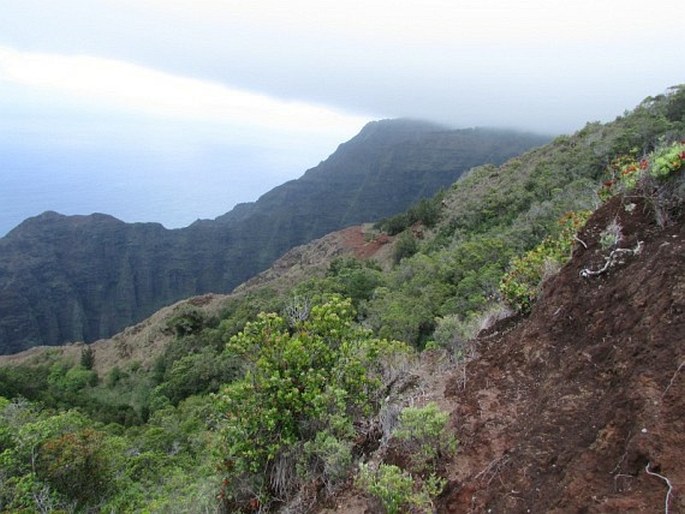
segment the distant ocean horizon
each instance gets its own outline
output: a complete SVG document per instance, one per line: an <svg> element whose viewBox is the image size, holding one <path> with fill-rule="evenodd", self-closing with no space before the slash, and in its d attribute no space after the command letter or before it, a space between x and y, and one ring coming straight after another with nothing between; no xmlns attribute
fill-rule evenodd
<svg viewBox="0 0 685 514"><path fill-rule="evenodd" d="M305 170L316 165L319 161L306 163L302 158L291 154L279 155L260 149L229 147L213 148L190 154L172 151L165 154L140 148L80 149L0 143L0 238L4 236L26 219L52 210L67 215L87 215L97 212L111 215L126 222L157 222L170 229L185 227L199 219L212 219L229 211L238 203L254 201L261 195L285 181L301 176Z"/></svg>

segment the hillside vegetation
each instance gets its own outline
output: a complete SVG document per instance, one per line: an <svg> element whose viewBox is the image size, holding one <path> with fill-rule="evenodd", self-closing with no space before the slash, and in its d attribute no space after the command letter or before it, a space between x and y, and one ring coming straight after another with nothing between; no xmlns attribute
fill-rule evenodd
<svg viewBox="0 0 685 514"><path fill-rule="evenodd" d="M405 210L414 202L452 184L465 170L487 162L498 163L548 140L536 135L485 129L449 130L437 125L408 120L387 120L368 124L355 138L340 146L334 154L296 180L285 183L262 196L256 203L243 204L213 221L199 221L184 229L168 230L155 223L126 224L108 215L64 216L51 211L25 221L0 240L0 353L11 353L39 345L53 345L76 341L90 342L107 337L149 316L164 306L193 295L227 292L264 269L290 248L350 225L377 220Z"/></svg>
<svg viewBox="0 0 685 514"><path fill-rule="evenodd" d="M478 166L447 190L366 231L367 242L388 258L381 261L338 256L328 246L323 260L300 248L298 265L314 262L311 272L274 270L232 296L195 299L165 310L153 332L149 326L134 327L111 342L79 347L76 361L64 349L45 350L0 371L0 508L7 511L75 511L302 512L401 512L564 511L613 512L648 510L664 499L666 484L644 469L682 483L683 385L683 290L685 86L646 101L610 124L596 123L498 166ZM105 343L122 349L117 362L98 363ZM157 349L143 362L126 339ZM683 507L681 499L665 498L670 505ZM599 209L576 235L590 211Z"/></svg>

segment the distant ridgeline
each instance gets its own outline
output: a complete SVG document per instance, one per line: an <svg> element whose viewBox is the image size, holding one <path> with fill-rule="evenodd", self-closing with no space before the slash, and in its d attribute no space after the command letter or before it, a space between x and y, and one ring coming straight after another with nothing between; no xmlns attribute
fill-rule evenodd
<svg viewBox="0 0 685 514"><path fill-rule="evenodd" d="M389 120L369 123L355 138L341 145L330 157L298 179L285 183L262 196L257 202L239 205L214 221L199 221L184 229L168 230L156 223L128 224L106 215L66 216L49 211L23 222L0 241L0 353L13 353L38 345L54 345L72 341L89 342L109 336L149 316L163 306L186 297L209 292L227 292L267 267L288 249L349 225L378 220L402 212L419 199L428 197L457 180L466 170L484 163L497 164L547 141L544 137L511 131L482 129L450 130L429 123L406 120Z"/></svg>

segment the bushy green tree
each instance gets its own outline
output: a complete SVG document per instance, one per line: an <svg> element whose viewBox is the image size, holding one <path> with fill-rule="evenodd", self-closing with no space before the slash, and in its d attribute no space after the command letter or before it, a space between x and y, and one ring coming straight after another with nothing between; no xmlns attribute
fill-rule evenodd
<svg viewBox="0 0 685 514"><path fill-rule="evenodd" d="M400 234L396 241L393 256L396 263L398 263L404 259L413 256L418 250L418 244L414 236L410 230L406 230Z"/></svg>
<svg viewBox="0 0 685 514"><path fill-rule="evenodd" d="M227 351L240 356L245 364L245 377L222 388L218 399L223 418L220 449L226 477L225 497L227 502L235 507L251 502L268 502L274 496L283 497L291 493L302 478L297 472L307 441L317 441L323 431L328 441L354 439L354 420L371 413L382 378L383 355L408 351L404 345L373 338L370 333L354 323L354 312L350 300L334 298L323 304L313 306L307 319L293 327L277 314L262 314L228 342Z"/></svg>
<svg viewBox="0 0 685 514"><path fill-rule="evenodd" d="M326 275L330 280L329 286L331 292L335 292L343 296L351 299L354 307L358 309L361 302L369 300L373 294L375 290L383 284L383 274L379 266L372 261L362 261L352 258L340 258L332 261Z"/></svg>

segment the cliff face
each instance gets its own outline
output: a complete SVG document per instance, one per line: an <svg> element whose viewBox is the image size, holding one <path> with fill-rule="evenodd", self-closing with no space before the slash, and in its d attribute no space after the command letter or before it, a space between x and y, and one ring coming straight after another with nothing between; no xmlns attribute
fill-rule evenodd
<svg viewBox="0 0 685 514"><path fill-rule="evenodd" d="M1 242L0 289L0 340L6 353L39 343L48 344L72 340L93 340L110 335L138 318L150 315L161 306L175 299L210 287L219 278L213 257L219 254L219 240L209 236L207 228L197 231L169 231L157 224L127 224L108 216L100 215L67 217L53 213L47 213L22 223Z"/></svg>
<svg viewBox="0 0 685 514"><path fill-rule="evenodd" d="M486 162L498 163L545 141L541 137L510 132L485 130L446 130L431 124L403 120L372 122L357 136L340 147L333 155L299 179L279 186L252 204L243 204L213 221L199 221L184 229L168 230L155 223L127 224L107 215L65 216L50 211L24 222L0 240L0 353L12 353L37 345L53 345L71 341L91 341L108 336L147 317L165 305L189 296L211 292L227 292L262 270L290 248L340 228L393 215L455 181L468 168Z"/></svg>

